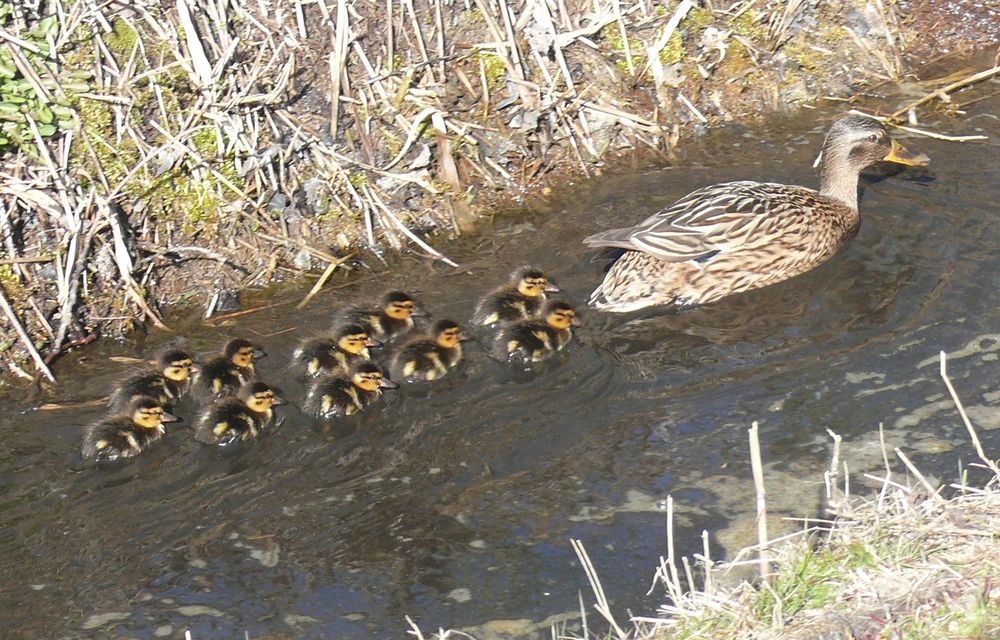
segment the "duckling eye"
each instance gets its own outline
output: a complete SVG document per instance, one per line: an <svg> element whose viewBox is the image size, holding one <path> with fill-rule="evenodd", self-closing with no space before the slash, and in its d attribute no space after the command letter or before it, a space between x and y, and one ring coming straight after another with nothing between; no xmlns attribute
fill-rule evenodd
<svg viewBox="0 0 1000 640"><path fill-rule="evenodd" d="M877 134L873 133L868 136L868 140L871 142L877 142L879 138Z"/></svg>

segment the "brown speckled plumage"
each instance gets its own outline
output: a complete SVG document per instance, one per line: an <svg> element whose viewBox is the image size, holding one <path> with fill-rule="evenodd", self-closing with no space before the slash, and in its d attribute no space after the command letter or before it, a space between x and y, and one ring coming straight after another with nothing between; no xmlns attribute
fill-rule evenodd
<svg viewBox="0 0 1000 640"><path fill-rule="evenodd" d="M607 231L590 236L583 241L589 246L625 249L590 298L590 304L600 310L626 312L654 305L686 306L713 302L726 296L786 280L814 268L834 255L858 230L857 185L860 170L881 160L926 165L926 159L906 156L904 150L890 140L884 126L872 119L851 115L834 123L824 143L820 191L784 184L745 181L717 184L699 189L633 227Z"/></svg>

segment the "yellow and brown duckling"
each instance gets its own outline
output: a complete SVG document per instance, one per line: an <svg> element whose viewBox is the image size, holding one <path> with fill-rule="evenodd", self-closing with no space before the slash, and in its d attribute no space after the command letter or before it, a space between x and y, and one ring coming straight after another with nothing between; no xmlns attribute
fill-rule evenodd
<svg viewBox="0 0 1000 640"><path fill-rule="evenodd" d="M384 295L381 305L378 309L368 309L356 308L347 311L344 315L346 321L360 325L373 337L382 340L388 340L411 331L415 327L414 317L421 317L425 315L417 301L404 291L392 291Z"/></svg>
<svg viewBox="0 0 1000 640"><path fill-rule="evenodd" d="M274 422L273 407L284 403L271 386L261 381L254 381L243 385L235 396L225 398L212 405L203 413L196 426L195 439L203 443L223 446L255 437Z"/></svg>
<svg viewBox="0 0 1000 640"><path fill-rule="evenodd" d="M654 305L688 306L713 302L729 295L777 283L812 269L832 257L856 232L859 226L857 191L859 172L880 160L919 166L928 164L927 156L913 156L890 138L885 126L873 119L853 114L832 124L821 152L819 191L792 185L746 181L717 184L698 189L633 227L605 231L585 238L585 245L623 250L590 298L590 305L609 312L627 312Z"/></svg>
<svg viewBox="0 0 1000 640"><path fill-rule="evenodd" d="M463 339L460 326L451 320L441 320L434 324L431 335L418 337L407 341L402 345L394 356L390 370L394 378L400 380L419 380L432 381L445 375L462 360L463 353L461 343Z"/></svg>
<svg viewBox="0 0 1000 640"><path fill-rule="evenodd" d="M351 416L365 409L380 398L383 389L397 389L398 385L385 376L380 367L375 362L362 362L353 367L349 375L329 375L316 380L308 390L305 403L305 410L315 416L325 418Z"/></svg>
<svg viewBox="0 0 1000 640"><path fill-rule="evenodd" d="M559 291L559 288L550 282L542 271L531 267L523 267L511 274L511 281L508 285L495 290L486 295L478 304L473 315L473 323L482 326L491 326L501 322L509 322L531 318L537 315L546 299L546 293Z"/></svg>
<svg viewBox="0 0 1000 640"><path fill-rule="evenodd" d="M205 362L194 379L191 392L202 401L217 399L237 392L241 386L253 379L255 375L254 359L265 356L263 351L246 339L236 338L227 343L222 354Z"/></svg>
<svg viewBox="0 0 1000 640"><path fill-rule="evenodd" d="M133 457L165 434L163 423L177 421L176 417L166 412L158 400L150 397L139 397L130 401L122 412L109 414L100 420L86 427L81 453L85 459L95 461L110 461Z"/></svg>
<svg viewBox="0 0 1000 640"><path fill-rule="evenodd" d="M354 364L373 360L369 349L378 347L382 344L370 336L362 325L354 323L341 326L335 330L333 337L318 337L305 340L296 349L292 357L291 368L304 371L310 378L326 374L338 373L346 375Z"/></svg>
<svg viewBox="0 0 1000 640"><path fill-rule="evenodd" d="M159 358L156 370L136 374L120 384L110 396L108 402L108 409L113 412L123 411L134 398L146 396L158 399L163 407L169 409L187 390L190 384L191 375L195 368L193 360L185 351L173 349L166 352Z"/></svg>
<svg viewBox="0 0 1000 640"><path fill-rule="evenodd" d="M507 324L501 330L496 339L495 352L498 358L505 360L521 360L535 362L542 360L565 347L572 338L572 328L580 323L573 308L567 303L559 301L548 301L544 307L540 318L519 321Z"/></svg>

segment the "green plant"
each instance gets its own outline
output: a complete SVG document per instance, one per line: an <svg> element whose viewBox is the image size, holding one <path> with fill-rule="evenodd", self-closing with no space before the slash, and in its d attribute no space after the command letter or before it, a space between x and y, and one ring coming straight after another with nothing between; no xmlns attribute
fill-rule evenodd
<svg viewBox="0 0 1000 640"><path fill-rule="evenodd" d="M70 105L70 98L73 94L89 91L88 72L66 68L57 74L51 61L57 53L50 50L50 42L56 42L60 26L56 16L52 15L41 19L18 36L25 44L0 47L0 151L19 149L33 156L38 156L37 137L48 138L73 127L74 112ZM14 3L10 0L0 0L0 26L6 27L11 23L15 14Z"/></svg>

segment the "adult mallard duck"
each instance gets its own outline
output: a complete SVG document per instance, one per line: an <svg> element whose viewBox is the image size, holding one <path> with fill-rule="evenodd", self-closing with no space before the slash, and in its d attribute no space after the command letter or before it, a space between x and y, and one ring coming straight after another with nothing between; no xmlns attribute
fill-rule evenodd
<svg viewBox="0 0 1000 640"><path fill-rule="evenodd" d="M859 172L881 160L922 167L930 161L924 156L911 155L890 137L884 125L873 119L852 114L833 123L822 148L819 191L792 185L746 181L710 185L691 193L636 226L596 233L583 241L593 247L624 249L590 298L591 307L612 312L627 312L654 305L688 306L712 302L732 294L777 283L807 271L826 261L854 235L859 225L857 192Z"/></svg>

